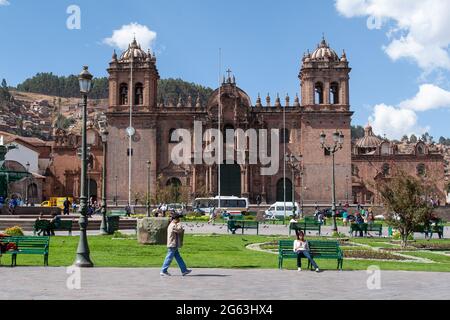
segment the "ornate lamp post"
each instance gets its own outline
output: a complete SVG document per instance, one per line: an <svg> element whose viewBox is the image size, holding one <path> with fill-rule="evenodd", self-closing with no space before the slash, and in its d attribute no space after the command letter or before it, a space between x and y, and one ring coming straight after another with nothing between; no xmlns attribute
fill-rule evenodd
<svg viewBox="0 0 450 320"><path fill-rule="evenodd" d="M296 212L297 208L295 204L295 173L296 171L300 171L300 161L302 160L302 156L297 156L293 154L286 154L285 160L288 165L291 169L292 177L292 194L293 210L293 214L296 215Z"/></svg>
<svg viewBox="0 0 450 320"><path fill-rule="evenodd" d="M119 206L118 205L118 191L117 187L118 181L118 177L117 174L114 178L115 184L115 200L114 198L115 203L115 207Z"/></svg>
<svg viewBox="0 0 450 320"><path fill-rule="evenodd" d="M147 217L150 217L150 187L151 169L151 161L147 161L147 194L146 205L146 209Z"/></svg>
<svg viewBox="0 0 450 320"><path fill-rule="evenodd" d="M92 267L94 266L90 258L90 254L87 237L87 228L88 224L87 209L87 190L86 186L87 180L86 173L87 175L87 139L86 135L87 113L87 96L91 89L93 76L89 73L87 65L83 69L79 76L80 91L83 99L82 106L82 129L81 164L81 185L80 208L80 218L79 222L80 228L80 236L75 263L76 267Z"/></svg>
<svg viewBox="0 0 450 320"><path fill-rule="evenodd" d="M29 183L28 179L29 181L29 176L27 176L25 182L26 180L25 185L25 206L28 206L28 191ZM31 163L27 162L26 165L27 174L29 174L30 164Z"/></svg>
<svg viewBox="0 0 450 320"><path fill-rule="evenodd" d="M102 141L103 149L103 155L102 178L102 209L101 207L102 220L100 230L102 235L107 235L108 231L106 218L107 208L106 185L106 168L107 160L106 162L107 152L107 140L109 133L106 126L108 126L106 116L103 115L100 119L98 123L99 128Z"/></svg>
<svg viewBox="0 0 450 320"><path fill-rule="evenodd" d="M333 227L333 231L336 232L338 231L336 221L336 204L335 181L335 153L343 148L344 137L343 133L336 131L333 135L333 140L334 144L331 146L326 145L325 141L326 139L326 134L322 131L320 138L321 147L332 155L332 205Z"/></svg>

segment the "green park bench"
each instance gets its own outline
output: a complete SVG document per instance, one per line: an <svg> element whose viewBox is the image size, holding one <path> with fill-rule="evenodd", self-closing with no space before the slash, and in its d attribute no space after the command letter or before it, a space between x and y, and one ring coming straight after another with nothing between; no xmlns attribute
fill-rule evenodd
<svg viewBox="0 0 450 320"><path fill-rule="evenodd" d="M126 210L112 210L107 213L107 216L112 217L116 216L121 217L127 217L127 215Z"/></svg>
<svg viewBox="0 0 450 320"><path fill-rule="evenodd" d="M350 226L350 234L353 236L356 232L356 236L359 233L363 232L366 237L368 234L368 232L373 231L378 232L379 236L383 235L382 234L382 224L369 224L365 223L361 224L352 223Z"/></svg>
<svg viewBox="0 0 450 320"><path fill-rule="evenodd" d="M343 266L343 258L344 260L343 252L340 247L338 241L308 241L311 256L315 259L336 259L338 264L337 265L337 269L342 270ZM284 259L297 259L297 254L293 250L294 240L280 240L278 243L278 266L281 271ZM311 266L308 260L308 268L312 267Z"/></svg>
<svg viewBox="0 0 450 320"><path fill-rule="evenodd" d="M428 237L429 234L429 239L431 239L432 238L434 233L438 234L438 235L441 240L443 238L444 230L444 225L438 224L439 225L434 225L430 226L420 225L416 227L413 231L415 233L421 233L425 234L425 237Z"/></svg>
<svg viewBox="0 0 450 320"><path fill-rule="evenodd" d="M11 254L12 258L11 267L17 266L17 255L21 254L34 255L44 255L44 266L48 266L48 262L49 248L50 237L46 236L42 237L26 236L20 237L8 237L2 238L1 242L15 243L17 249L15 250L5 252L4 254Z"/></svg>
<svg viewBox="0 0 450 320"><path fill-rule="evenodd" d="M298 231L302 231L306 234L307 231L317 231L320 236L321 234L321 223L313 219L304 219L306 220L296 223L291 223L289 226L289 236L293 230L297 232Z"/></svg>
<svg viewBox="0 0 450 320"><path fill-rule="evenodd" d="M232 219L227 221L227 232L232 232L232 234L235 234L237 229L241 229L242 230L242 234L244 234L244 230L254 229L257 231L257 235L259 235L259 222L250 220L236 220Z"/></svg>
<svg viewBox="0 0 450 320"><path fill-rule="evenodd" d="M50 221L48 220L36 220L33 226L33 232L35 236L39 231L46 232L50 229ZM68 231L70 236L72 235L73 221L71 220L61 220L59 226L54 228L54 231Z"/></svg>

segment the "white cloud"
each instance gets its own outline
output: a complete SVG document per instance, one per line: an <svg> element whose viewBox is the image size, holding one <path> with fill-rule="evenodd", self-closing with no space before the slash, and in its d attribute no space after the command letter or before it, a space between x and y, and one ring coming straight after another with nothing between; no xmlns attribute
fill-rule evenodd
<svg viewBox="0 0 450 320"><path fill-rule="evenodd" d="M450 92L443 89L432 84L424 84L420 86L419 91L415 97L411 99L404 101L400 103L399 107L405 109L409 109L417 111L425 111L434 109L450 107Z"/></svg>
<svg viewBox="0 0 450 320"><path fill-rule="evenodd" d="M0 0L0 6L5 6L10 5L9 1L7 0Z"/></svg>
<svg viewBox="0 0 450 320"><path fill-rule="evenodd" d="M383 104L375 105L373 114L369 119L375 134L384 136L385 135L390 139L401 139L405 134L409 136L412 134L421 135L429 130L429 127L423 128L418 125L418 118L416 113L412 110L399 108Z"/></svg>
<svg viewBox="0 0 450 320"><path fill-rule="evenodd" d="M450 34L450 1L446 0L335 0L335 6L339 13L348 18L366 16L370 19L377 19L381 25L386 25L387 21L395 23L389 26L388 35L391 42L383 48L389 57L395 61L402 58L412 59L422 69L427 72L437 68L442 68L450 70L450 58L449 54Z"/></svg>
<svg viewBox="0 0 450 320"><path fill-rule="evenodd" d="M127 25L123 25L119 30L114 30L112 36L108 38L103 39L103 43L118 48L122 50L127 50L128 46L133 40L135 35L136 39L141 46L143 50L151 49L157 37L157 33L149 29L147 26L136 23L131 23Z"/></svg>

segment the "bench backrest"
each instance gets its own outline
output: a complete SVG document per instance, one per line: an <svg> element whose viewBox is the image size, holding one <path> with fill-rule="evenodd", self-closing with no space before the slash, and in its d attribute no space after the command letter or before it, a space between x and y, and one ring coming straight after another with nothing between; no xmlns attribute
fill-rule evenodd
<svg viewBox="0 0 450 320"><path fill-rule="evenodd" d="M64 229L71 229L73 225L73 221L71 220L61 220L59 226L59 228Z"/></svg>
<svg viewBox="0 0 450 320"><path fill-rule="evenodd" d="M46 236L42 237L31 237L26 236L22 237L9 237L8 240L10 242L15 242L19 250L24 250L22 251L31 250L39 250L39 249L43 251L48 252L50 237Z"/></svg>
<svg viewBox="0 0 450 320"><path fill-rule="evenodd" d="M126 216L127 214L128 213L124 210L112 210L106 215L111 216Z"/></svg>
<svg viewBox="0 0 450 320"><path fill-rule="evenodd" d="M49 227L50 225L50 221L48 220L36 220L34 224L34 228L37 229L45 229Z"/></svg>
<svg viewBox="0 0 450 320"><path fill-rule="evenodd" d="M284 250L293 250L293 246L294 242L293 240L279 240L278 242L279 252L283 251Z"/></svg>
<svg viewBox="0 0 450 320"><path fill-rule="evenodd" d="M337 241L308 241L310 252L314 255L328 255L326 254L332 255L339 254L341 251L339 244Z"/></svg>

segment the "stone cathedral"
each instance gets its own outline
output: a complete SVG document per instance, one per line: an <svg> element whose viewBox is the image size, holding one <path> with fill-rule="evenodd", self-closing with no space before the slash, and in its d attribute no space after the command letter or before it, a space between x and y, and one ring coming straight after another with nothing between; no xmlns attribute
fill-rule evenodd
<svg viewBox="0 0 450 320"><path fill-rule="evenodd" d="M210 128L219 128L219 109L221 113L220 121L222 130L231 129L280 129L279 171L273 176L260 175L260 164L221 164L221 194L248 197L253 203L259 194L263 203L283 200L284 188L284 147L287 154L302 155L301 170L295 172L293 182L290 166L286 170L287 200L291 200L293 187L297 202L301 198L307 203L318 201L329 202L331 192L332 156L321 148L320 137L322 131L326 133L328 146L333 143L332 135L337 130L344 134L343 149L336 153L336 196L338 201L342 201L352 193L352 187L347 178L352 176L351 116L349 93L349 76L351 69L344 51L340 57L323 39L314 51L303 56L299 72L299 92L295 97L257 98L254 104L245 91L238 87L235 77L230 74L225 78L220 89L215 90L205 105L196 97L187 97L175 103L163 103L157 100L158 81L159 77L155 56L150 52L143 51L135 39L119 57L115 52L108 68L109 76L109 108L107 113L109 128L107 163L108 172L107 199L113 199L116 191L120 200L128 199L129 169L129 159L131 155L131 187L133 193L147 194L147 161L150 161L151 194L155 194L158 188L172 184L178 184L189 188L191 199L201 195L216 196L218 192L218 165L195 164L189 165L175 165L171 160L171 152L178 142L172 140L172 132L178 128L187 129L193 132L194 121L202 121L203 132ZM135 130L129 150L129 137L126 130L130 124L130 106L132 106L132 125ZM285 128L282 122L285 116Z"/></svg>

